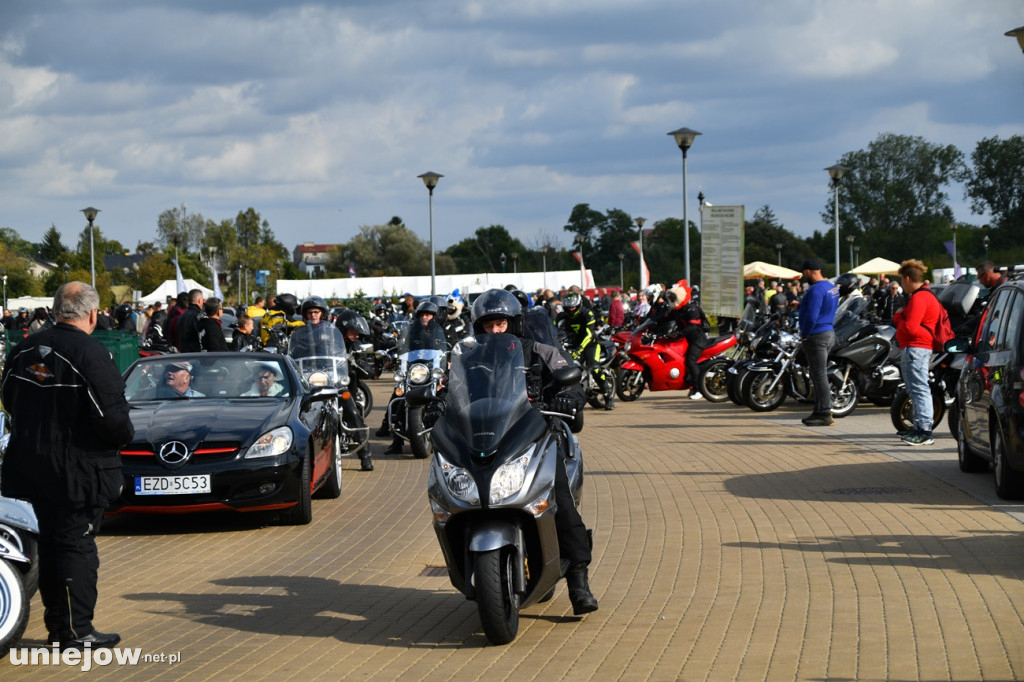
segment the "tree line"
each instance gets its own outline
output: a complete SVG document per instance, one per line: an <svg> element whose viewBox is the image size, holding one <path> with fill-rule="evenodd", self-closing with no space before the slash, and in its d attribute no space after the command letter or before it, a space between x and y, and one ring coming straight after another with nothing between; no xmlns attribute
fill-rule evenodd
<svg viewBox="0 0 1024 682"><path fill-rule="evenodd" d="M838 161L847 171L838 184L841 271L851 268L847 238L852 236L864 262L875 255L898 261L914 256L933 268L953 265L946 243L955 237L960 265L972 265L989 258L999 263L1024 263L1024 136L984 138L968 157L953 145L934 144L920 137L883 133L861 150L846 152ZM239 212L233 219L210 220L181 206L163 211L158 217L153 241L140 241L134 251L142 258L136 267L105 269L102 257L127 253L122 243L104 238L99 226L92 227L98 287L106 301L117 284L146 292L175 276L173 258L176 251L184 277L210 283L211 261L226 275L222 284L226 297L238 298L238 271L269 270L272 278L302 278L287 249L253 207ZM630 245L640 237L636 217L616 207L600 211L585 203L575 204L562 230L572 236L571 247L557 247L551 235L541 235L528 245L499 224L478 227L473 234L434 255L437 274L558 270L578 268L572 252L581 250L599 285L614 285L637 286L639 278L638 256ZM12 227L0 228L0 271L7 275L8 296L50 295L65 279L64 263L68 278L89 281L89 228L82 229L74 246L67 246L53 224L38 244L23 240ZM429 245L395 216L386 223L360 227L356 236L333 248L321 277L347 277L352 266L359 276L427 275L430 271ZM769 204L758 207L746 221L745 262L760 260L796 268L806 257L818 257L831 272L834 261L834 192L830 192L820 216L827 228L801 238L779 222ZM691 272L699 282L701 259L700 231L696 223L671 217L643 225L643 251L653 281L674 281L684 272L683 229L690 230ZM948 199L953 183L960 183L974 215L988 215L991 221L982 225L955 218ZM58 264L58 268L45 277L34 277L28 265L31 257Z"/></svg>

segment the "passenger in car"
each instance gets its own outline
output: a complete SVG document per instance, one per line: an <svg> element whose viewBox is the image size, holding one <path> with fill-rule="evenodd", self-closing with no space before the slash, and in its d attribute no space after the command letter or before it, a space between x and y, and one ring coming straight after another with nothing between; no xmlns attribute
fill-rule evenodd
<svg viewBox="0 0 1024 682"><path fill-rule="evenodd" d="M279 368L275 365L271 363L264 363L257 366L253 384L249 389L241 394L242 397L270 397L282 395L284 391L284 386L276 381L281 378Z"/></svg>

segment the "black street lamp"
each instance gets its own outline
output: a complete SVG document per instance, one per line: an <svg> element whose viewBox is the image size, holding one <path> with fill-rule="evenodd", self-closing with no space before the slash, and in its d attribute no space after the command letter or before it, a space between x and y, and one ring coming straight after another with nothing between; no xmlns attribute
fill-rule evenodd
<svg viewBox="0 0 1024 682"><path fill-rule="evenodd" d="M677 145L682 152L683 221L684 237L684 275L686 280L690 283L690 257L686 186L687 172L687 152L692 145L696 136L703 133L684 127L666 134L673 136Z"/></svg>
<svg viewBox="0 0 1024 682"><path fill-rule="evenodd" d="M1024 25L1015 29L1009 31L1004 34L1007 36L1016 38L1023 52L1024 50Z"/></svg>
<svg viewBox="0 0 1024 682"><path fill-rule="evenodd" d="M835 276L839 275L840 266L839 237L839 184L847 169L837 164L824 169L828 172L832 181L831 183L835 194L834 201L835 219L834 217L835 240L835 261L836 265Z"/></svg>
<svg viewBox="0 0 1024 682"><path fill-rule="evenodd" d="M440 178L445 176L432 172L427 172L417 176L422 179L429 192L429 236L430 258L431 284L431 295L436 294L435 275L435 259L433 229L432 206L432 200L433 192Z"/></svg>
<svg viewBox="0 0 1024 682"><path fill-rule="evenodd" d="M504 252L503 251L500 255L499 259L502 267L502 273L506 272L505 271L505 266L507 258Z"/></svg>
<svg viewBox="0 0 1024 682"><path fill-rule="evenodd" d="M93 226L94 221L98 213L102 211L91 206L80 210L85 216L88 222L90 250L91 285L95 288L95 268L94 249Z"/></svg>
<svg viewBox="0 0 1024 682"><path fill-rule="evenodd" d="M849 245L849 259L851 270L853 267L853 255L855 236L853 235L849 235L845 238Z"/></svg>
<svg viewBox="0 0 1024 682"><path fill-rule="evenodd" d="M784 245L780 242L776 242L775 246L777 253L777 265L781 268L781 251Z"/></svg>

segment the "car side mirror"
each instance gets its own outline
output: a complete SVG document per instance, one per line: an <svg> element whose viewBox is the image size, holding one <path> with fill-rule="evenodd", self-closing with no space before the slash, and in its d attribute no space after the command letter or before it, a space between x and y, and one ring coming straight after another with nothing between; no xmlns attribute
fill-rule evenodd
<svg viewBox="0 0 1024 682"><path fill-rule="evenodd" d="M302 409L307 409L312 403L325 401L339 397L340 393L339 389L334 386L317 386L308 392L302 399Z"/></svg>
<svg viewBox="0 0 1024 682"><path fill-rule="evenodd" d="M576 364L553 370L553 377L556 382L562 386L566 386L581 382L582 377L582 371Z"/></svg>
<svg viewBox="0 0 1024 682"><path fill-rule="evenodd" d="M970 337L956 337L944 343L943 350L948 353L959 354L967 353L970 351L971 341Z"/></svg>

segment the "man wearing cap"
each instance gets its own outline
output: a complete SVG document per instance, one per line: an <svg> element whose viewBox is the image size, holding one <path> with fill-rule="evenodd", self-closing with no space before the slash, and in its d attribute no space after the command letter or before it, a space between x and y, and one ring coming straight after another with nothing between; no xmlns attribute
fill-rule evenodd
<svg viewBox="0 0 1024 682"><path fill-rule="evenodd" d="M205 397L205 395L191 388L192 374L192 364L187 361L179 361L167 365L164 376L164 384L158 388L156 398L163 399Z"/></svg>
<svg viewBox="0 0 1024 682"><path fill-rule="evenodd" d="M810 282L810 286L799 303L798 320L804 351L807 357L814 390L814 411L801 421L808 426L832 426L834 422L831 413L831 390L827 375L828 355L835 341L834 320L838 305L839 293L838 287L822 276L820 262L813 257L804 261L802 268L803 274Z"/></svg>
<svg viewBox="0 0 1024 682"><path fill-rule="evenodd" d="M262 363L257 366L256 370L255 379L252 385L248 390L241 394L242 397L273 397L282 394L284 389L282 385L277 382L280 377L279 370L273 363Z"/></svg>
<svg viewBox="0 0 1024 682"><path fill-rule="evenodd" d="M95 539L105 508L118 497L123 483L118 448L131 441L134 431L124 395L125 384L109 353L100 342L90 336L97 324L99 297L93 286L75 280L58 288L52 307L57 323L30 336L14 348L3 370L2 397L5 408L11 413L11 438L2 463L1 494L31 501L39 523L39 587L48 639L62 650L115 647L121 639L117 634L97 632L93 626L99 562Z"/></svg>

